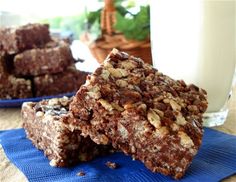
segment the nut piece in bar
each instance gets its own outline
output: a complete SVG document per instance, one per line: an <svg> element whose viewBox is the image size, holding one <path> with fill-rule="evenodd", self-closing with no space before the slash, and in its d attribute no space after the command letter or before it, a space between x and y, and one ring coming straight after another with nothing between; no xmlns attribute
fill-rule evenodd
<svg viewBox="0 0 236 182"><path fill-rule="evenodd" d="M69 121L73 123L74 117L73 119L68 111L69 104L71 99L64 97L62 98L55 98L47 100L44 100L38 103L31 102L27 102L23 103L22 108L21 115L22 113L23 126L26 132L27 136L38 149L43 150L45 155L47 156L50 161L50 166L56 166L60 167L73 165L80 161L88 161L99 155L103 155L108 153L110 149L110 146L99 145L95 144L89 137L86 138L81 136L79 130L75 130L72 132L67 128Z"/></svg>
<svg viewBox="0 0 236 182"><path fill-rule="evenodd" d="M21 76L36 76L45 74L49 74L58 73L63 71L70 65L74 62L74 61L70 48L69 44L63 41L58 41L60 42L49 43L45 47L28 50L16 55L14 59L14 62L15 74Z"/></svg>
<svg viewBox="0 0 236 182"><path fill-rule="evenodd" d="M202 116L207 107L206 92L194 85L186 85L184 81L174 80L155 69L150 65L145 63L140 59L129 55L123 52L113 49L104 62L92 75L88 76L86 82L79 90L70 105L70 110L78 121L70 124L72 128L79 128L84 136L89 136L95 142L99 144L106 144L111 142L114 148L118 149L138 160L142 161L152 172L159 172L165 175L170 175L177 179L182 177L196 154L201 144L203 135Z"/></svg>
<svg viewBox="0 0 236 182"><path fill-rule="evenodd" d="M31 81L23 78L17 78L12 75L0 75L0 99L9 99L24 98L28 98L32 97L32 92Z"/></svg>
<svg viewBox="0 0 236 182"><path fill-rule="evenodd" d="M21 52L27 49L30 49L38 47L43 45L51 40L49 32L49 26L46 24L40 24L36 23L34 24L29 24L15 28L0 28L0 51L4 51L8 53L9 54L13 54Z"/></svg>
<svg viewBox="0 0 236 182"><path fill-rule="evenodd" d="M80 71L75 68L74 66L70 66L68 69L61 73L53 74L49 74L38 76L33 78L35 94L37 96L54 95L62 93L66 93L75 92L79 89L81 85L85 83L86 77L89 74L86 72Z"/></svg>

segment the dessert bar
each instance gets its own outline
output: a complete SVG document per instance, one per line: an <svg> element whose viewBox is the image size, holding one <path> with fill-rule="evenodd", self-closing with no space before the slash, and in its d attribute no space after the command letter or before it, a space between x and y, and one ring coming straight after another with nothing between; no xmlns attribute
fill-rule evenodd
<svg viewBox="0 0 236 182"><path fill-rule="evenodd" d="M38 76L33 78L34 86L34 91L36 96L57 95L55 94L66 93L75 92L79 89L81 85L85 83L86 77L89 74L86 72L80 71L75 68L74 66L70 66L64 72L55 74L49 74Z"/></svg>
<svg viewBox="0 0 236 182"><path fill-rule="evenodd" d="M62 72L70 65L74 62L74 61L70 48L69 44L63 41L58 41L60 42L51 42L46 45L42 48L38 48L29 50L27 50L15 56L14 61L15 74L21 76L36 76L45 74L49 74Z"/></svg>
<svg viewBox="0 0 236 182"><path fill-rule="evenodd" d="M89 137L85 138L81 136L79 130L74 130L72 133L67 127L68 122L73 122L74 118L70 114L68 111L69 104L70 102L70 98L64 97L62 98L55 98L47 100L44 100L38 103L30 102L25 102L22 106L22 114L23 126L26 132L27 136L38 149L43 150L44 154L48 157L51 166L56 166L60 167L73 165L80 161L88 161L99 155L107 154L110 150L110 146L99 145L95 144Z"/></svg>
<svg viewBox="0 0 236 182"><path fill-rule="evenodd" d="M40 24L34 23L36 24L29 24L15 28L1 28L0 31L0 51L4 51L8 53L9 54L13 54L18 53L27 49L30 49L41 46L50 41L51 40L49 32L49 28L47 24Z"/></svg>
<svg viewBox="0 0 236 182"><path fill-rule="evenodd" d="M154 172L159 172L165 175L170 175L177 179L182 177L196 154L202 142L203 131L202 122L202 115L207 109L206 91L192 84L186 85L184 81L180 80L174 80L155 69L150 65L145 63L140 59L117 50L113 49L104 62L94 73L87 77L86 83L80 88L70 105L70 110L77 120L70 125L71 129L77 129L81 130L83 136L90 136L91 139L98 144L105 144L112 143L113 147L143 162L147 168Z"/></svg>

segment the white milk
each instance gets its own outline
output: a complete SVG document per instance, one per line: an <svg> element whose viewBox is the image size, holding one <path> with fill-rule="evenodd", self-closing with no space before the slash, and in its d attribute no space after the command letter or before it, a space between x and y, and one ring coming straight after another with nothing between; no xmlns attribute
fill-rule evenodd
<svg viewBox="0 0 236 182"><path fill-rule="evenodd" d="M151 1L151 29L152 51L153 54L154 65L157 69L175 79L182 79L189 83L193 83L200 87L204 88L208 93L208 99L209 103L208 112L216 112L222 109L228 98L230 90L232 85L232 81L235 69L236 59L236 1L232 0L227 1L223 1L208 0L204 1L196 0L197 1L183 0L174 1L166 0L159 0L155 1Z"/></svg>

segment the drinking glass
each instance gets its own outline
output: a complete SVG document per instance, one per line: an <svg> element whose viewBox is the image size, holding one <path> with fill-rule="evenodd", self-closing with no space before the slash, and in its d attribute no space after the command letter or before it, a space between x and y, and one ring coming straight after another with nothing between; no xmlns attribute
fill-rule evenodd
<svg viewBox="0 0 236 182"><path fill-rule="evenodd" d="M235 71L236 59L236 1L232 0L226 1L191 1L187 0L169 1L158 0L156 1L151 1L151 37L153 64L155 68L175 79L182 79L189 83L193 83L206 90L209 104L203 120L205 126L214 126L223 124L228 114L227 102L232 88L232 84Z"/></svg>

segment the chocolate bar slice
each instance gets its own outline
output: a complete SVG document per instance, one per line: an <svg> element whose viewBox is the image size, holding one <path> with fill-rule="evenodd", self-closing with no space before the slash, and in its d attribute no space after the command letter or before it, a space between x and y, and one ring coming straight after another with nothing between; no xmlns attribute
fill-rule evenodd
<svg viewBox="0 0 236 182"><path fill-rule="evenodd" d="M155 69L150 65L145 63L140 59L114 49L108 56L104 63L91 75L87 77L86 83L79 89L70 106L70 110L75 118L77 122L71 122L71 129L80 129L83 136L90 136L91 139L98 144L106 144L111 142L113 146L136 159L141 160L152 172L159 172L165 175L170 175L177 179L182 177L196 154L202 142L203 131L202 122L202 115L207 108L206 91L194 85L186 85L184 81L174 80Z"/></svg>
<svg viewBox="0 0 236 182"><path fill-rule="evenodd" d="M12 75L0 75L0 99L12 99L23 98L27 98L32 97L32 90L31 81L23 78L17 78Z"/></svg>
<svg viewBox="0 0 236 182"><path fill-rule="evenodd" d="M55 98L48 100L44 100L38 103L31 102L27 102L23 103L21 112L22 114L23 126L26 132L27 136L38 149L43 150L45 155L47 156L50 161L50 166L56 166L60 167L69 166L73 165L80 161L88 161L99 155L103 155L108 153L110 151L110 147L102 145L98 145L93 142L89 137L82 137L79 130L70 131L67 127L68 123L73 121L74 119L68 111L69 104L72 99L65 97L61 98Z"/></svg>
<svg viewBox="0 0 236 182"><path fill-rule="evenodd" d="M58 73L64 71L67 67L73 63L74 63L74 61L70 48L69 44L63 41L58 41L60 42L51 42L46 45L42 48L38 48L29 50L27 50L15 56L14 61L15 74L19 76L36 76L45 74L49 74Z"/></svg>
<svg viewBox="0 0 236 182"><path fill-rule="evenodd" d="M0 31L0 50L3 51L7 52L9 54L13 54L21 52L27 49L38 47L43 45L51 40L49 32L49 26L46 24L40 24L36 23L34 24L29 24L15 28L1 28Z"/></svg>
<svg viewBox="0 0 236 182"><path fill-rule="evenodd" d="M66 93L75 92L79 89L81 85L85 83L86 77L89 74L86 72L80 71L75 68L74 66L70 66L68 69L61 73L53 74L48 74L40 76L34 77L33 82L34 80L34 85L35 95L38 96L54 95L62 93Z"/></svg>

